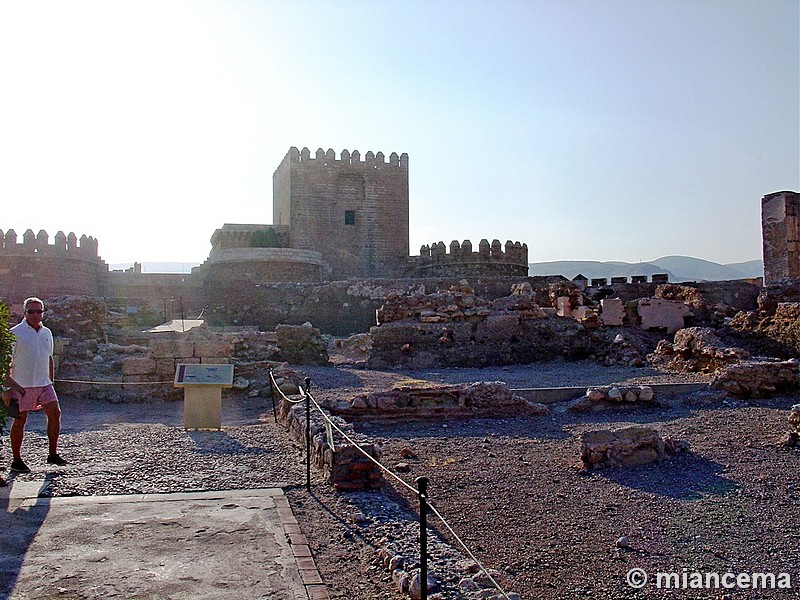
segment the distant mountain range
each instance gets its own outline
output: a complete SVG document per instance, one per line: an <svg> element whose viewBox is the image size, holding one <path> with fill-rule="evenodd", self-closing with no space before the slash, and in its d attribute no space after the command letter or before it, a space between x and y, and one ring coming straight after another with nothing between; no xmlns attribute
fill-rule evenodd
<svg viewBox="0 0 800 600"><path fill-rule="evenodd" d="M633 263L621 262L575 261L560 261L529 263L529 276L562 275L571 280L580 273L590 280L594 278L629 277L639 275L668 274L670 282L701 281L720 281L763 277L763 260L755 260L739 263L722 264L686 256L667 256L648 262Z"/></svg>
<svg viewBox="0 0 800 600"><path fill-rule="evenodd" d="M529 276L562 275L570 280L580 273L589 279L604 278L639 275L667 274L671 282L692 281L720 281L763 277L763 263L760 259L739 263L722 264L685 256L666 256L653 261L636 263L587 261L560 261L529 263ZM142 267L143 273L190 273L192 268L201 263L157 262L143 262ZM124 270L131 267L133 263L119 263L110 265L110 270Z"/></svg>

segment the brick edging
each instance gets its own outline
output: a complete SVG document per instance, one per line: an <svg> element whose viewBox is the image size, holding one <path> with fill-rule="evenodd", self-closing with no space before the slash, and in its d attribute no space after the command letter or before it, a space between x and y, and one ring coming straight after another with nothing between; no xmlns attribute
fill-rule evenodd
<svg viewBox="0 0 800 600"><path fill-rule="evenodd" d="M302 532L285 495L283 494L275 498L275 503L278 515L287 537L309 600L329 600L329 595L326 587L317 568L306 537Z"/></svg>

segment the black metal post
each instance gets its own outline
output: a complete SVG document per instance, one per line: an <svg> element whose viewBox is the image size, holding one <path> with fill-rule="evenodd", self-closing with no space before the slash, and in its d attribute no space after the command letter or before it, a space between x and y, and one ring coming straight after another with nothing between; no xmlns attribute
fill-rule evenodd
<svg viewBox="0 0 800 600"><path fill-rule="evenodd" d="M271 368L269 372L270 392L272 403L272 410L275 424L277 424L277 417L275 397L274 383L274 379Z"/></svg>
<svg viewBox="0 0 800 600"><path fill-rule="evenodd" d="M420 477L415 480L418 487L418 495L420 506L420 587L420 600L427 600L428 597L427 592L428 570L427 559L427 493L428 479L425 477Z"/></svg>
<svg viewBox="0 0 800 600"><path fill-rule="evenodd" d="M310 390L311 382L309 377L304 378L305 387L306 425L306 487L309 492L311 489L311 434L310 411Z"/></svg>

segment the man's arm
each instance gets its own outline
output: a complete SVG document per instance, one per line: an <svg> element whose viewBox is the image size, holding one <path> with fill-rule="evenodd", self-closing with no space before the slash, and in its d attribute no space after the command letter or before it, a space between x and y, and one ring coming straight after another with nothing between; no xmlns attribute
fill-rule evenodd
<svg viewBox="0 0 800 600"><path fill-rule="evenodd" d="M21 386L9 375L4 381L2 387L2 400L5 405L8 406L11 399L11 392L16 391L20 397L25 395L25 389Z"/></svg>
<svg viewBox="0 0 800 600"><path fill-rule="evenodd" d="M9 375L6 378L3 384L3 389L6 389L16 391L18 394L23 395L25 394L25 389L21 386Z"/></svg>

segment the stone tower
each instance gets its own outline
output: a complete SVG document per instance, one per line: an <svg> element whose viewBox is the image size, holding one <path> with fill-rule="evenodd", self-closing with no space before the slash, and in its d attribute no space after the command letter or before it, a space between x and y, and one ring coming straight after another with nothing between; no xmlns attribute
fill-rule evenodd
<svg viewBox="0 0 800 600"><path fill-rule="evenodd" d="M781 191L764 196L761 201L762 209L762 234L764 269L764 284L767 285L779 279L786 278L800 278L800 193L788 191Z"/></svg>
<svg viewBox="0 0 800 600"><path fill-rule="evenodd" d="M273 176L273 223L277 226L289 226L291 248L316 251L331 268L330 276L333 280L354 277L384 277L393 275L407 260L409 255L409 202L408 155L392 153L387 162L383 153L368 152L362 160L359 152L343 150L338 160L333 150L318 149L313 159L307 147L300 151L292 146Z"/></svg>

